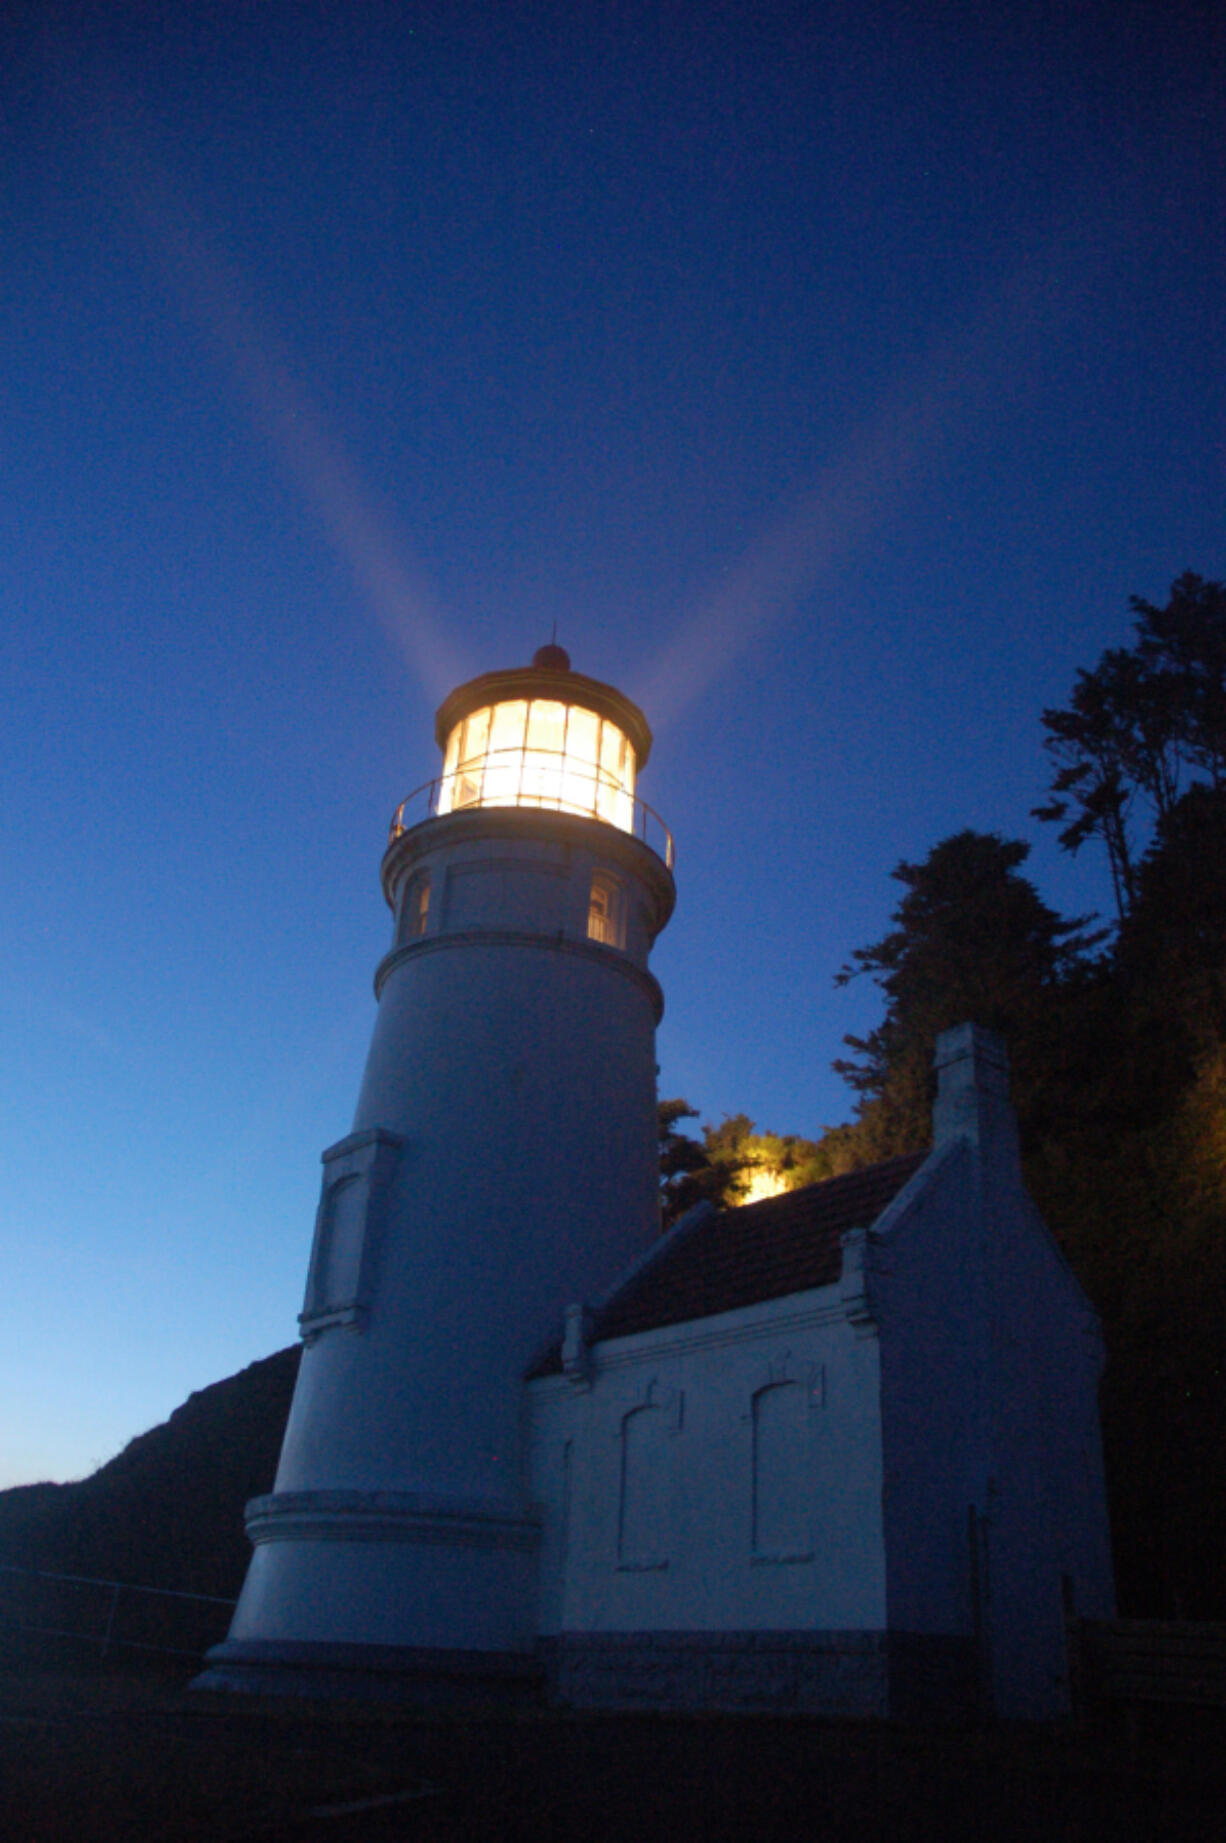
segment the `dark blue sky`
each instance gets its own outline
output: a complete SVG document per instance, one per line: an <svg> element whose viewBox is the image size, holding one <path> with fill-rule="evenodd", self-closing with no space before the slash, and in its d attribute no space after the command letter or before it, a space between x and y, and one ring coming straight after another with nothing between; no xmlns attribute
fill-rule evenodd
<svg viewBox="0 0 1226 1843"><path fill-rule="evenodd" d="M1222 576L1225 28L1221 6L1115 5L279 5L254 6L10 7L2 30L5 284L0 302L0 516L7 588L3 841L5 1227L12 1331L0 1360L7 1479L79 1473L199 1387L293 1336L323 1148L347 1130L373 1011L369 977L387 936L376 873L391 807L435 770L432 707L456 680L528 658L555 623L577 667L642 699L658 738L641 790L677 834L679 907L655 962L666 991L661 1090L806 1134L850 1111L830 1060L877 1013L872 991L831 986L850 950L885 931L893 867L964 824L1030 838L1043 894L1066 911L1106 904L1099 866L1064 861L1027 815L1045 787L1039 713L1128 631L1128 594L1160 599L1182 569Z"/></svg>

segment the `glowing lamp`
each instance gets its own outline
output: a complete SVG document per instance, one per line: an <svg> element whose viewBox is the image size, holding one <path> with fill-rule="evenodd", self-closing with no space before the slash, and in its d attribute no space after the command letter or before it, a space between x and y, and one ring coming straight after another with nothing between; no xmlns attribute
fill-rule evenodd
<svg viewBox="0 0 1226 1843"><path fill-rule="evenodd" d="M441 815L473 807L534 807L596 818L630 833L636 830L635 776L651 750L651 733L640 710L615 688L571 671L566 651L553 645L539 649L530 667L486 674L452 691L437 714L436 736L445 758L434 811Z"/></svg>
<svg viewBox="0 0 1226 1843"><path fill-rule="evenodd" d="M787 1178L783 1172L767 1165L758 1165L753 1167L745 1179L742 1191L736 1200L742 1206L770 1199L783 1194L790 1188Z"/></svg>

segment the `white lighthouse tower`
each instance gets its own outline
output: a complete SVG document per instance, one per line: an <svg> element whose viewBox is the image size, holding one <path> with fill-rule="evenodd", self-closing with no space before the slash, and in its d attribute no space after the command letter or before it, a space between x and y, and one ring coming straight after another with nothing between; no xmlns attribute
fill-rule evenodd
<svg viewBox="0 0 1226 1843"><path fill-rule="evenodd" d="M594 1297L638 1256L658 1230L655 1030L663 1004L647 955L674 904L671 839L635 791L652 739L642 712L616 689L571 671L565 651L549 645L526 668L485 674L451 692L436 716L443 773L396 811L381 884L395 919L392 943L374 975L379 1009L351 1133L323 1154L323 1185L300 1324L305 1348L273 1493L247 1506L254 1555L227 1642L212 1651L203 1684L230 1687L371 1687L372 1678L440 1693L510 1687L533 1673L538 1526L526 1483L521 1376L572 1300Z"/></svg>

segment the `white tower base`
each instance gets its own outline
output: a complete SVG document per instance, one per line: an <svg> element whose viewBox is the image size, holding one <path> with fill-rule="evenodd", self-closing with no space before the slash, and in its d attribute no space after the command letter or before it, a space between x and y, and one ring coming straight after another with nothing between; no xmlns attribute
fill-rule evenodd
<svg viewBox="0 0 1226 1843"><path fill-rule="evenodd" d="M324 1182L301 1324L306 1345L273 1493L247 1506L254 1554L227 1642L211 1651L202 1687L423 1695L430 1700L532 1694L542 1683L536 1660L539 1520L526 1488L523 1375L574 1299L595 1298L658 1234L654 1032L663 1004L646 957L675 900L671 872L655 851L619 823L546 806L473 803L395 833L382 872L397 931L375 978L379 1010L352 1133L324 1154ZM529 706L537 685L586 709L593 736L612 710L646 755L642 717L615 692L566 672L533 670L493 676Z"/></svg>

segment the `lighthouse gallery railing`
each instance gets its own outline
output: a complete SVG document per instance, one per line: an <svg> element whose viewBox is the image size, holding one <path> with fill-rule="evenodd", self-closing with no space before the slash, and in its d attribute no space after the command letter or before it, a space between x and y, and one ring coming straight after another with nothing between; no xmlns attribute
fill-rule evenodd
<svg viewBox="0 0 1226 1843"><path fill-rule="evenodd" d="M472 775L464 768L422 784L401 802L390 819L389 844L417 824L438 815L481 808L522 808L557 811L592 818L635 836L661 858L671 872L674 866L674 842L667 825L643 799L629 794L613 777L600 770L584 774L568 763L565 776L565 790L555 793L522 784L500 785L497 792L468 793ZM605 809L615 801L617 811L626 813L629 823L609 818ZM576 795L577 783L590 787L590 800Z"/></svg>

